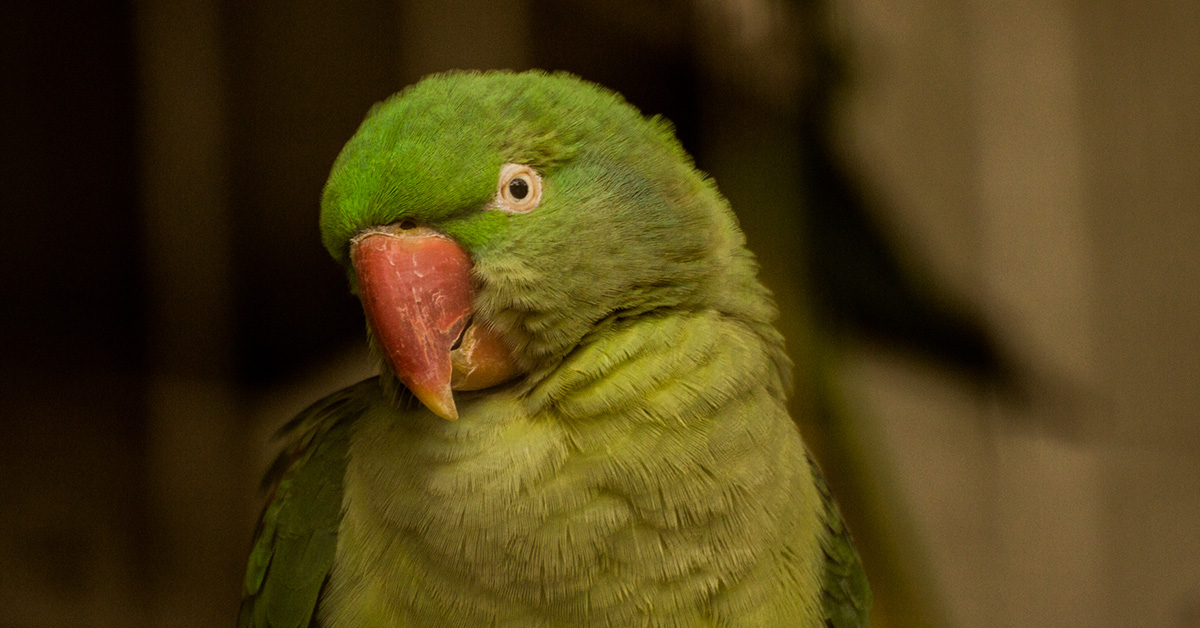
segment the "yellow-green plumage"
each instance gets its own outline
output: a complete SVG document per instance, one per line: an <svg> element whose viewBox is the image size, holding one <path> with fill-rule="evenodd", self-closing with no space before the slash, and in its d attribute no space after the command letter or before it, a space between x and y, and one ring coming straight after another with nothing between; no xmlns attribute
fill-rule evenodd
<svg viewBox="0 0 1200 628"><path fill-rule="evenodd" d="M526 375L499 387L455 395L460 419L449 423L395 395L390 371L319 403L299 421L250 563L241 626L296 626L309 618L327 628L386 626L863 626L871 596L838 515L786 409L788 362L771 321L776 313L730 211L711 183L696 173L664 123L647 121L613 94L567 75L446 74L426 81L377 108L339 158L324 197L322 223L326 246L343 262L347 239L362 229L403 219L421 220L465 244L477 273L476 317L509 337ZM543 175L547 192L541 206L527 215L499 215L487 207L500 163L529 163ZM329 494L335 487L340 497L334 550L329 553ZM313 512L308 529L297 514Z"/></svg>

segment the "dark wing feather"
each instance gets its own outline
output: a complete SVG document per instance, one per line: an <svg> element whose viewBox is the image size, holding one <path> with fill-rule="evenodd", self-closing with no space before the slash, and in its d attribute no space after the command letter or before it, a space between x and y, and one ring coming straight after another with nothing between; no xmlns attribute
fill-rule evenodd
<svg viewBox="0 0 1200 628"><path fill-rule="evenodd" d="M812 463L813 475L824 504L825 520L825 534L821 542L825 557L825 568L822 600L825 617L825 625L830 628L859 628L868 626L868 617L872 601L872 595L866 575L855 547L820 470L815 463Z"/></svg>
<svg viewBox="0 0 1200 628"><path fill-rule="evenodd" d="M261 516L248 562L238 628L304 628L311 625L320 593L334 559L341 516L343 485L350 425L379 394L377 378L371 378L326 397L307 408L280 430L279 437L288 441L268 471L263 483L268 491L267 503Z"/></svg>

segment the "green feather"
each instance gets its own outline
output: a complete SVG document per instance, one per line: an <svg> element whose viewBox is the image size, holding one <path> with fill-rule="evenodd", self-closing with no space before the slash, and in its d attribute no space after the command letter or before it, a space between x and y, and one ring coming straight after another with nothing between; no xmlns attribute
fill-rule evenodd
<svg viewBox="0 0 1200 628"><path fill-rule="evenodd" d="M822 537L822 547L826 558L823 585L823 607L827 625L833 628L853 628L867 625L867 615L873 601L867 578L852 540L820 470L810 458L814 478L824 504L826 532Z"/></svg>
<svg viewBox="0 0 1200 628"><path fill-rule="evenodd" d="M333 562L341 516L342 490L349 426L362 410L377 387L373 378L317 401L280 430L280 435L289 441L270 469L263 483L269 487L268 503L262 514L249 560L244 585L244 597L239 617L239 628L296 628L310 625L322 585Z"/></svg>

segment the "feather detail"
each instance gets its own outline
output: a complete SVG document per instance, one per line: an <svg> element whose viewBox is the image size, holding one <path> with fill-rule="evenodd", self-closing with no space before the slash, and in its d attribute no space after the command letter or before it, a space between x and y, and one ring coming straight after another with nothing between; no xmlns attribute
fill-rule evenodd
<svg viewBox="0 0 1200 628"><path fill-rule="evenodd" d="M800 438L779 397L763 385L778 376L765 342L747 326L711 310L695 312L661 311L613 325L593 336L527 395L508 388L459 398L459 422L429 421L380 406L361 417L351 437L343 519L336 559L323 604L325 625L336 628L382 625L616 626L815 625L820 622L825 504L816 489Z"/></svg>
<svg viewBox="0 0 1200 628"><path fill-rule="evenodd" d="M872 602L872 596L865 573L854 545L831 493L818 466L810 457L813 476L824 506L825 531L821 538L821 545L825 558L825 566L822 588L824 614L828 628L855 628L866 625Z"/></svg>
<svg viewBox="0 0 1200 628"><path fill-rule="evenodd" d="M277 437L287 439L285 446L268 471L263 484L268 489L267 502L259 521L244 583L244 595L238 622L239 628L302 628L310 626L323 584L333 561L341 515L342 490L349 427L366 406L369 399L378 396L377 378L372 378L320 400L305 410L281 429Z"/></svg>

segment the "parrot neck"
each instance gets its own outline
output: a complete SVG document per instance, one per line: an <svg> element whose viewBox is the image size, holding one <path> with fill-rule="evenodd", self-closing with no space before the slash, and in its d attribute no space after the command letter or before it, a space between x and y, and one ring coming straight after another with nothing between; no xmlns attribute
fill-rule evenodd
<svg viewBox="0 0 1200 628"><path fill-rule="evenodd" d="M750 326L711 310L697 312L664 310L648 312L632 319L617 320L588 338L529 393L533 413L549 410L575 421L594 419L610 422L615 415L637 422L688 425L729 404L734 399L761 387L781 404L786 398L786 375L776 368L773 347Z"/></svg>
<svg viewBox="0 0 1200 628"><path fill-rule="evenodd" d="M710 310L645 315L592 336L529 392L501 389L461 395L459 421L450 423L381 403L359 420L350 444L338 554L323 606L326 626L370 626L378 618L407 617L412 625L707 625L734 625L730 618L801 608L819 609L813 586L795 580L820 575L821 504L799 435L785 408L781 380L766 342L746 325ZM629 591L653 592L651 599L628 595Z"/></svg>

